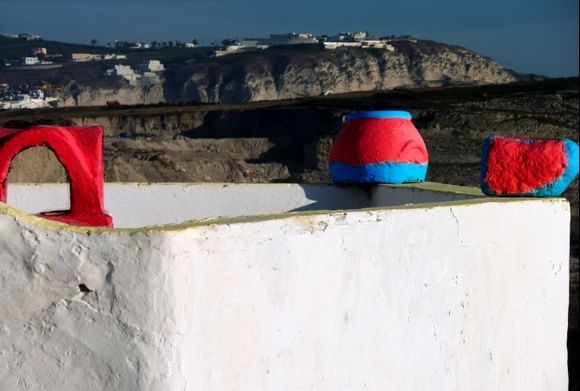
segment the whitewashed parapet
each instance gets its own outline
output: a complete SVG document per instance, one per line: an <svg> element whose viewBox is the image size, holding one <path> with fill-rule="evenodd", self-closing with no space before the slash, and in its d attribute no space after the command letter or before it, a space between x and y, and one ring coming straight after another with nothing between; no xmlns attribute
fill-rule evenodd
<svg viewBox="0 0 580 391"><path fill-rule="evenodd" d="M359 389L380 390L565 390L567 386L566 352L569 206L565 199L495 199L489 198L341 211L314 211L246 217L233 217L138 229L76 228L31 216L1 204L0 210L0 389L5 390L348 390Z"/></svg>

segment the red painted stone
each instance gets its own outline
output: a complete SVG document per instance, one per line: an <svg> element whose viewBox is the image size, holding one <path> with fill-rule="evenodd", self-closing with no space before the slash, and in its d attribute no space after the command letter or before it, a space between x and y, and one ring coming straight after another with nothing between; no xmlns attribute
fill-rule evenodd
<svg viewBox="0 0 580 391"><path fill-rule="evenodd" d="M7 189L6 184L12 160L19 152L30 147L45 146L54 152L57 158L68 173L70 184L70 210L40 213L39 216L73 225L86 226L99 226L112 227L112 217L105 213L103 199L103 188L104 184L102 154L102 128L98 126L72 127L40 126L35 126L25 129L16 129L0 128L0 202L7 202Z"/></svg>
<svg viewBox="0 0 580 391"><path fill-rule="evenodd" d="M498 195L509 194L524 194L545 186L561 176L567 166L564 144L558 140L530 140L525 142L521 140L497 137L492 139L487 158L487 171L484 179L486 186Z"/></svg>

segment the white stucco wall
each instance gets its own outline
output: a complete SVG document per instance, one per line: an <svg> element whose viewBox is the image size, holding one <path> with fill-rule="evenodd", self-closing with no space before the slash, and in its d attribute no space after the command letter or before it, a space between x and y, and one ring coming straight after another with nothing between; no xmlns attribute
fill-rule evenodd
<svg viewBox="0 0 580 391"><path fill-rule="evenodd" d="M0 204L0 390L388 390L565 390L567 386L566 353L569 205L564 199L495 199L489 198L424 205L334 212L306 212L254 218L221 219L163 227L138 229L88 229L71 227L30 216Z"/></svg>

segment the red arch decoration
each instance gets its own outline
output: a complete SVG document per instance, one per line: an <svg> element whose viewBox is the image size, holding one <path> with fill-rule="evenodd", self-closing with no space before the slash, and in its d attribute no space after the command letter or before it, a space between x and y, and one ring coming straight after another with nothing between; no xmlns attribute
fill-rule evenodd
<svg viewBox="0 0 580 391"><path fill-rule="evenodd" d="M103 205L103 187L104 183L102 155L102 130L101 126L67 127L45 126L41 125L23 129L0 128L0 202L7 202L7 179L13 158L20 152L28 148L39 146L44 146L53 151L59 161L67 171L70 183L70 211L42 212L39 216L73 225L88 226L101 226L112 227L112 217L105 213Z"/></svg>

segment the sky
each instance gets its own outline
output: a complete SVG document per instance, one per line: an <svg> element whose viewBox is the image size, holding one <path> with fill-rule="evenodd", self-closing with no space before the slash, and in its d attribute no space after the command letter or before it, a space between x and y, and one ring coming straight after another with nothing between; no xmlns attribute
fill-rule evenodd
<svg viewBox="0 0 580 391"><path fill-rule="evenodd" d="M426 39L462 46L493 59L505 67L523 73L532 73L555 77L579 76L579 0L573 0L364 0L281 0L277 1L257 0L0 0L0 32L7 33L29 32L41 35L45 39L83 43L89 43L92 38L103 44L117 40L156 41L180 40L184 42L196 39L202 43L218 42L225 38L267 37L270 33L303 32L332 35L341 31L366 31L375 36L410 34Z"/></svg>

